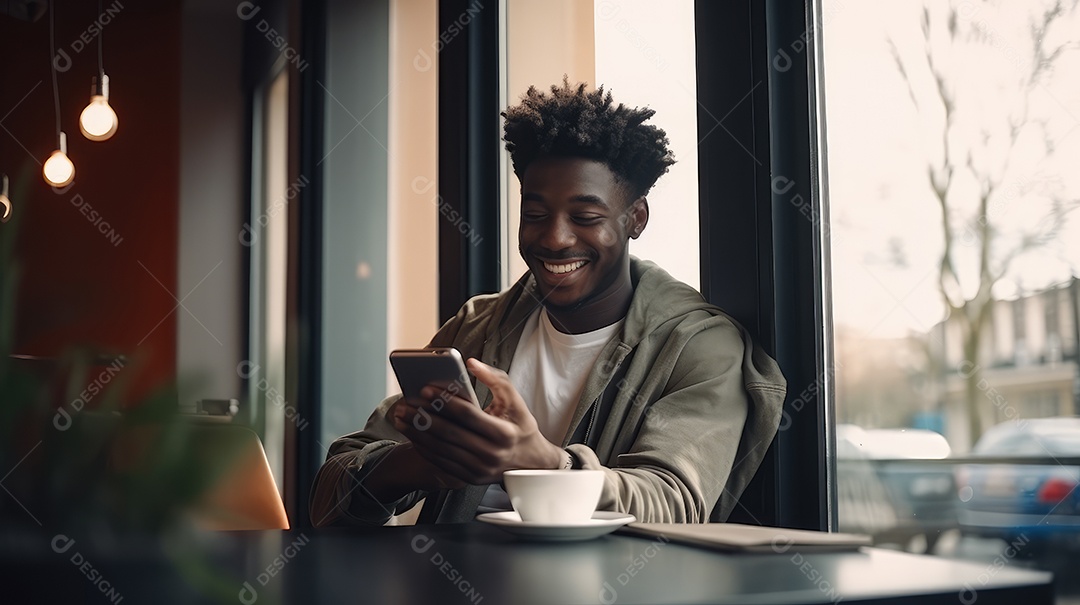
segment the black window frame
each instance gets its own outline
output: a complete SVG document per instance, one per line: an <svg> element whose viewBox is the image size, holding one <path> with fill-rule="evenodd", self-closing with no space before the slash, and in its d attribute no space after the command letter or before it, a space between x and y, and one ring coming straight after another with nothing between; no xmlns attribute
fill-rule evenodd
<svg viewBox="0 0 1080 605"><path fill-rule="evenodd" d="M782 0L718 2L696 0L699 148L700 230L703 295L742 322L778 362L789 384L780 428L756 476L742 496L730 521L822 530L836 529L835 447L831 360L831 310L828 297L828 246L821 227L828 224L827 196L824 184L824 141L817 116L823 115L816 79L820 57L817 3Z"/></svg>
<svg viewBox="0 0 1080 605"><path fill-rule="evenodd" d="M440 0L438 21L440 41L447 38L438 55L438 170L439 212L446 216L459 216L462 220L440 220L438 229L439 271L439 305L440 323L454 316L466 300L478 294L497 292L500 288L500 190L499 147L501 132L498 116L502 108L499 93L500 3L490 3L477 10L477 0ZM463 237L459 225L469 225L469 237ZM469 15L468 24L462 28L462 17Z"/></svg>
<svg viewBox="0 0 1080 605"><path fill-rule="evenodd" d="M780 365L789 383L781 429L771 444L761 467L737 506L731 521L825 530L836 528L831 352L827 238L822 231L828 220L819 117L822 113L816 79L820 54L815 15L821 13L816 1L798 2L787 0L695 0L698 91L701 288L703 295L742 322ZM499 3L486 4L439 54L439 211L454 212L481 238L481 245L469 245L451 221L439 221L439 312L442 320L452 316L471 295L499 290L499 189L498 160L499 120ZM311 186L300 200L298 282L303 286L293 314L302 333L319 335L319 269L317 248L319 209L318 186ZM314 69L301 76L301 171L317 162L321 94ZM318 343L304 340L294 347L296 398L305 417L318 418ZM322 0L303 4L303 47L307 56L319 57ZM321 462L317 444L298 434L298 484L303 492ZM468 0L439 0L439 31L446 31L473 4ZM306 492L300 494L296 521L306 525Z"/></svg>

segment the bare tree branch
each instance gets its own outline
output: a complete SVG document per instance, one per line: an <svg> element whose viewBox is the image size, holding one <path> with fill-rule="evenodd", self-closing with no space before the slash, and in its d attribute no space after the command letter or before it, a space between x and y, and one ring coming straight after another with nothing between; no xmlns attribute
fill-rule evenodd
<svg viewBox="0 0 1080 605"><path fill-rule="evenodd" d="M1001 48L1003 37L984 21L960 20L955 5L942 12L931 12L929 4L924 5L920 17L923 50L917 58L901 52L893 38L888 39L889 51L916 110L922 112L940 105L943 115L940 131L940 157L936 149L926 161L926 177L941 217L943 248L937 270L937 285L950 317L959 324L964 358L978 367L983 332L993 316L995 286L1003 279L1020 256L1050 244L1060 237L1068 215L1080 206L1080 200L1052 200L1053 207L1046 220L1013 240L990 215L991 203L1003 195L1006 179L1015 179L1013 172L1017 157L1030 153L1031 148L1020 143L1035 134L1043 140L1043 158L1052 157L1057 147L1048 122L1041 116L1032 116L1034 95L1052 75L1061 58L1078 45L1075 41L1058 42L1053 30L1064 16L1075 11L1080 0L1051 0L1051 4L1034 15L1027 28L1029 42L1019 52L1027 54L1027 64L1020 63L1015 96L1000 99L1008 107L997 116L984 113L985 93L970 93L961 87L953 57L961 57L958 44L981 44L1015 58L1015 47ZM957 266L967 254L958 248L956 223L970 230L976 263L975 290L966 295ZM966 376L966 396L972 440L981 432L977 374ZM977 185L977 191L953 185L960 170ZM961 221L960 209L972 208L969 221ZM921 75L927 73L932 86L924 87ZM935 363L928 348L928 363ZM958 126L958 112L965 116ZM968 115L983 122L970 122Z"/></svg>
<svg viewBox="0 0 1080 605"><path fill-rule="evenodd" d="M909 96L916 110L919 111L920 105L915 95L911 80L907 73L905 66L893 39L890 36L887 40L889 47L890 53L899 72L906 85Z"/></svg>

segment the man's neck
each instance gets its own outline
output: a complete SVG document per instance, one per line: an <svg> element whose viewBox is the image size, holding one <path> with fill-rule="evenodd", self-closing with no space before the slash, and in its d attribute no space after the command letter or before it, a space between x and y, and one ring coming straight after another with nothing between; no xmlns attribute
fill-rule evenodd
<svg viewBox="0 0 1080 605"><path fill-rule="evenodd" d="M628 311L633 298L634 289L628 263L615 282L599 296L586 302L582 306L568 307L546 307L553 326L561 332L569 334L580 334L593 331L610 325L622 319Z"/></svg>

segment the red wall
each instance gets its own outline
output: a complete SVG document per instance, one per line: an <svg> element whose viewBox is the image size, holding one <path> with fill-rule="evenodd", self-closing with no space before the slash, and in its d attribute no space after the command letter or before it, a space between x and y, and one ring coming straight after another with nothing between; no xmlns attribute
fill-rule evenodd
<svg viewBox="0 0 1080 605"><path fill-rule="evenodd" d="M130 357L123 373L131 382L133 398L174 378L176 363L176 300L177 268L179 165L180 9L178 0L105 0L104 7L119 10L103 28L105 69L111 80L110 103L119 116L118 132L107 142L90 142L79 133L78 118L89 99L91 79L96 73L96 39L77 52L80 38L97 18L97 2L56 0L56 45L71 56L71 67L58 75L62 126L68 137L68 154L76 166L75 182L59 195L42 180L40 166L55 148L55 120L50 70L48 14L33 24L0 15L0 116L9 113L0 123L8 132L0 129L0 169L11 177L11 198L18 217L0 228L18 230L15 254L21 268L16 305L15 353L56 357L76 346ZM78 203L90 205L100 218L81 212Z"/></svg>

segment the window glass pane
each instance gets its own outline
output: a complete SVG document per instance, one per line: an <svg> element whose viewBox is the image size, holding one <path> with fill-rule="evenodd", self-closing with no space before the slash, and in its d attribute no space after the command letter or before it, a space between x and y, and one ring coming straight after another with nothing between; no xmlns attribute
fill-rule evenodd
<svg viewBox="0 0 1080 605"><path fill-rule="evenodd" d="M388 141L386 150L388 166L386 350L383 360L385 364L385 396L397 393L400 389L388 359L389 352L397 348L417 348L427 344L445 318L439 316L438 228L440 220L446 220L439 212L437 138L439 37L437 0L394 0L390 5L389 87L386 101L388 117ZM373 411L376 401L365 402Z"/></svg>
<svg viewBox="0 0 1080 605"><path fill-rule="evenodd" d="M390 99L390 24L388 3L328 2L326 18L326 67L318 85L323 88L323 148L315 168L321 172L322 216L322 274L320 383L321 415L317 436L320 447L328 446L338 436L361 428L387 391L388 292L390 257L389 177L390 169L389 107L398 99Z"/></svg>
<svg viewBox="0 0 1080 605"><path fill-rule="evenodd" d="M243 370L250 372L250 409L254 411L254 425L261 431L266 453L279 488L283 486L284 444L284 419L282 395L285 391L285 355L287 244L288 223L287 140L288 71L283 70L257 93L255 117L255 152L251 231L247 238L251 246L250 352L254 364Z"/></svg>
<svg viewBox="0 0 1080 605"><path fill-rule="evenodd" d="M317 167L323 174L323 275L321 413L318 441L323 450L338 436L361 429L383 398L400 390L387 358L391 349L425 347L444 319L438 315L438 229L442 199L438 193L437 116L439 58L438 3L434 0L394 0L388 3L331 2L327 14L327 64L325 77L319 83L325 95L324 149ZM463 37L453 40L454 44L466 43Z"/></svg>
<svg viewBox="0 0 1080 605"><path fill-rule="evenodd" d="M571 83L584 81L593 86L600 84L612 92L616 101L632 106L648 106L657 112L650 122L666 131L677 162L657 183L648 196L651 211L649 223L641 237L630 244L631 254L657 263L680 280L698 288L699 278L695 30L693 0L681 0L664 3L664 19L656 19L656 3L649 0L598 0L594 2L563 0L540 3L529 0L507 0L506 86L507 104L516 103L531 84L545 90L567 75ZM511 284L527 271L517 252L517 210L519 203L519 184L507 160L505 172L505 211L504 287Z"/></svg>
<svg viewBox="0 0 1080 605"><path fill-rule="evenodd" d="M1080 460L1055 459L1080 445L1080 421L1078 415L1077 330L1077 268L1080 263L1080 179L1074 165L1080 151L1080 55L1074 46L1080 20L1075 2L1008 2L859 3L823 0L820 13L824 57L837 389L839 521L841 530L870 532L878 543L985 561L1028 562L1054 569L1076 553L1080 531ZM1016 459L1009 463L926 462L932 458L969 456L973 454ZM1070 574L1061 588L1074 595L1080 592ZM893 444L884 456L880 443Z"/></svg>

